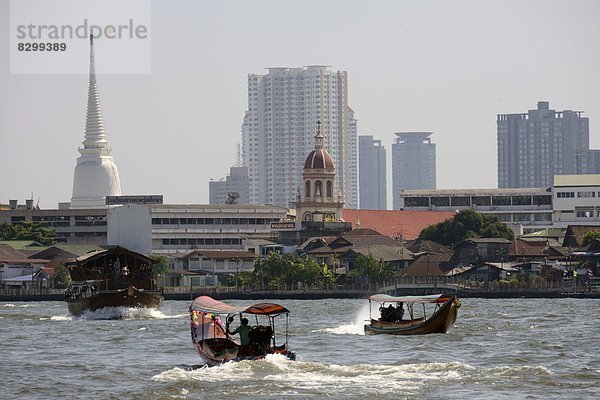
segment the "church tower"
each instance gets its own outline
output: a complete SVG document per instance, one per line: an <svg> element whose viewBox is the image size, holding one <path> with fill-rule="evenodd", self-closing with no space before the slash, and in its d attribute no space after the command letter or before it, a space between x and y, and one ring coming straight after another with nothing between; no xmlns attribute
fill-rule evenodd
<svg viewBox="0 0 600 400"><path fill-rule="evenodd" d="M90 34L90 66L85 135L83 146L78 149L80 153L74 172L73 191L70 209L95 208L105 208L105 196L121 195L121 189L118 171L111 154L105 134L101 112L95 72L93 42L93 36Z"/></svg>
<svg viewBox="0 0 600 400"><path fill-rule="evenodd" d="M296 202L296 225L299 230L302 226L302 222L332 222L341 221L342 211L344 205L341 194L336 189L335 178L336 174L333 159L324 147L324 137L321 131L321 124L318 120L318 128L315 137L315 148L308 156L305 162L302 176L303 178L303 197L298 190Z"/></svg>

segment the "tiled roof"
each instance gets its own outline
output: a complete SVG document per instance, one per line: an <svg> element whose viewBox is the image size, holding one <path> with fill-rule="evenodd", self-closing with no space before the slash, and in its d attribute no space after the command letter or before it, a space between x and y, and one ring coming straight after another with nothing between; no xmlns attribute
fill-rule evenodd
<svg viewBox="0 0 600 400"><path fill-rule="evenodd" d="M342 213L342 218L347 222L351 222L355 228L370 228L382 234L393 238L401 236L403 240L409 240L417 238L421 231L427 227L444 221L456 215L451 211L418 211L396 210L366 210L344 209Z"/></svg>
<svg viewBox="0 0 600 400"><path fill-rule="evenodd" d="M453 254L430 254L429 256L425 255L421 256L403 271L399 274L409 276L417 276L421 277L430 276L446 276L452 270L449 261Z"/></svg>
<svg viewBox="0 0 600 400"><path fill-rule="evenodd" d="M359 247L353 247L352 251L359 253L366 256L370 255L374 258L379 260L380 259L387 262L392 261L409 260L413 260L413 253L409 250L400 246L374 245L375 246Z"/></svg>
<svg viewBox="0 0 600 400"><path fill-rule="evenodd" d="M418 239L408 245L407 248L415 253L422 253L426 252L440 254L453 253L452 249L448 247L435 242L430 240L418 240Z"/></svg>
<svg viewBox="0 0 600 400"><path fill-rule="evenodd" d="M600 232L600 226L584 225L569 225L563 242L563 246L568 247L578 247L582 246L583 237L589 232Z"/></svg>
<svg viewBox="0 0 600 400"><path fill-rule="evenodd" d="M7 240L5 241L0 241L0 244L4 244L8 245L13 248L18 250L22 250L27 248L44 247L43 245L35 241L29 240Z"/></svg>
<svg viewBox="0 0 600 400"><path fill-rule="evenodd" d="M25 254L19 251L8 245L0 243L0 259L19 259L26 258Z"/></svg>
<svg viewBox="0 0 600 400"><path fill-rule="evenodd" d="M400 242L389 237L384 235L375 236L371 235L367 235L363 236L357 236L343 237L355 246L362 247L377 245L382 245L399 246Z"/></svg>
<svg viewBox="0 0 600 400"><path fill-rule="evenodd" d="M30 255L30 257L50 259L61 258L76 258L84 255L92 251L102 250L102 247L94 245L77 245L57 244L35 252Z"/></svg>

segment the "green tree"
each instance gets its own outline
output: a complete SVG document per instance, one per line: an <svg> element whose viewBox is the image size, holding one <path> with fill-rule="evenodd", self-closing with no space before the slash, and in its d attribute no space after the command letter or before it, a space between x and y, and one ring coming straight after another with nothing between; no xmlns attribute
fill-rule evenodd
<svg viewBox="0 0 600 400"><path fill-rule="evenodd" d="M167 257L163 255L157 254L150 254L148 257L154 261L153 274L156 281L161 282L160 284L163 286L165 285L165 279L168 274L169 270L169 262Z"/></svg>
<svg viewBox="0 0 600 400"><path fill-rule="evenodd" d="M47 228L43 223L28 221L23 221L15 224L6 223L0 224L0 240L30 240L38 242L46 246L52 245L56 243L56 234L55 230Z"/></svg>
<svg viewBox="0 0 600 400"><path fill-rule="evenodd" d="M70 274L68 269L64 263L57 263L52 266L54 273L51 279L54 286L60 288L64 288L68 287L71 283Z"/></svg>
<svg viewBox="0 0 600 400"><path fill-rule="evenodd" d="M584 236L582 240L582 246L585 246L589 244L593 241L596 240L600 240L600 231L588 231Z"/></svg>
<svg viewBox="0 0 600 400"><path fill-rule="evenodd" d="M452 245L465 239L474 238L504 238L510 240L514 239L514 233L508 226L500 221L497 216L479 213L471 209L466 209L457 213L454 217L442 222L428 227L421 231L418 239L425 240L430 240L445 245Z"/></svg>
<svg viewBox="0 0 600 400"><path fill-rule="evenodd" d="M335 271L329 269L318 264L316 260L307 256L292 256L288 254L281 254L274 252L270 252L265 258L257 258L254 265L253 278L248 282L252 287L261 288L283 287L285 288L292 287L301 283L306 287L310 287L316 284L330 286L334 284L336 279Z"/></svg>
<svg viewBox="0 0 600 400"><path fill-rule="evenodd" d="M370 288L372 283L383 283L392 277L395 271L394 266L381 260L377 260L371 255L364 255L360 254L357 258L355 264L355 275L366 277Z"/></svg>

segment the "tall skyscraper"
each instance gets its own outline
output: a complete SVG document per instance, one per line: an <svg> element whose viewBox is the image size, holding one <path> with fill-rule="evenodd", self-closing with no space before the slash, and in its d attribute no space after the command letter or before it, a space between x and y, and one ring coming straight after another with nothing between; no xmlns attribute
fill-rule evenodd
<svg viewBox="0 0 600 400"><path fill-rule="evenodd" d="M95 71L93 45L93 38L90 34L90 67L85 136L83 147L78 149L80 153L74 173L73 190L70 207L74 209L89 208L105 208L105 196L116 196L122 195L118 171L113 159L105 134L97 86Z"/></svg>
<svg viewBox="0 0 600 400"><path fill-rule="evenodd" d="M581 116L583 112L570 110L560 111L550 110L548 101L539 101L536 110L530 110L526 113L514 114L499 114L497 118L498 188L552 187L553 175L564 175L596 173L595 153L589 150L589 118Z"/></svg>
<svg viewBox="0 0 600 400"><path fill-rule="evenodd" d="M359 141L359 175L360 209L383 210L387 210L387 190L386 167L386 151L380 140L373 139L373 136L362 135L358 137Z"/></svg>
<svg viewBox="0 0 600 400"><path fill-rule="evenodd" d="M433 132L399 132L394 134L397 136L392 146L393 204L393 209L397 210L403 208L403 200L400 196L401 190L414 189L436 189L436 145L431 142L430 136Z"/></svg>
<svg viewBox="0 0 600 400"><path fill-rule="evenodd" d="M250 190L249 199L251 204L269 204L286 207L295 200L298 189L302 184L302 173L305 156L312 150L316 121L320 121L325 145L329 150L337 166L336 185L348 207L354 208L358 207L357 130L353 111L348 105L347 71L332 72L325 66L309 66L304 68L269 68L266 75L249 74L248 79L248 107L242 127L243 163L248 169Z"/></svg>

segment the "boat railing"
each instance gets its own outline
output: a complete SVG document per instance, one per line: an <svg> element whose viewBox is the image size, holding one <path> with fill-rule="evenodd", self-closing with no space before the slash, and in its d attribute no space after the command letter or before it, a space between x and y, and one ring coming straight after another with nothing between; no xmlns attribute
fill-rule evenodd
<svg viewBox="0 0 600 400"><path fill-rule="evenodd" d="M96 284L100 281L89 281L84 284L75 286L68 288L64 291L65 300L70 301L78 300L79 299L91 297L97 294L98 290Z"/></svg>

